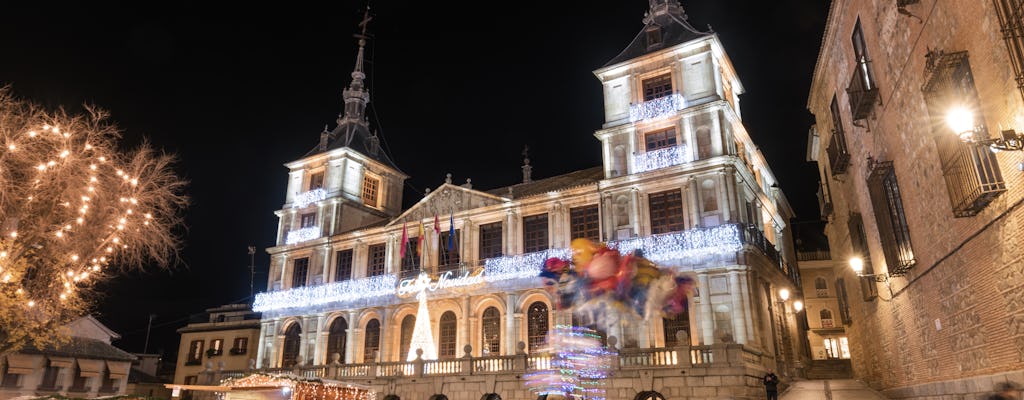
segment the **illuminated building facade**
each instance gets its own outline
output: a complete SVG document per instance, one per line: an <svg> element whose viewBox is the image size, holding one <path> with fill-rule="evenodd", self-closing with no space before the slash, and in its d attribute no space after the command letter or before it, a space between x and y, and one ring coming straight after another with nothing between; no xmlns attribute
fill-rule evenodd
<svg viewBox="0 0 1024 400"><path fill-rule="evenodd" d="M759 376L768 368L796 374L803 351L792 308L776 294L784 287L798 296L800 289L788 223L793 214L768 165L742 125L738 97L744 90L716 34L693 29L677 0L652 0L643 28L624 51L593 73L604 88L605 123L594 135L602 143L603 165L544 179L532 180L528 159L523 167L523 182L487 191L447 180L410 208L402 210L401 189L406 176L381 149L363 114L370 95L363 85L362 40L338 128L322 133L319 146L289 165L289 186L280 217L278 244L267 249L271 256L268 292L257 295L253 308L263 315L256 363L263 368L294 370L306 375L366 381L385 393L422 397L441 392L459 399L494 392L505 398L530 398L518 375L550 361L538 352L549 330L560 324L579 323L580 316L560 311L537 275L545 258L568 257L572 238L590 238L627 251L638 250L661 266L696 275L699 288L686 313L673 320L628 320L598 325L608 344L620 350L618 379L638 379L647 390L671 393L676 397L763 394ZM416 355L421 329L438 359L408 363ZM639 389L630 382L609 393L609 398L634 398ZM704 369L692 381L679 380L679 367ZM460 384L445 388L445 378Z"/></svg>
<svg viewBox="0 0 1024 400"><path fill-rule="evenodd" d="M992 391L995 382L1024 382L1024 252L1020 245L1024 227L1024 180L1020 132L1024 118L1024 2L1017 0L990 0L966 2L834 0L831 8L807 104L817 122L809 137L821 176L821 207L833 256L840 262L834 274L847 284L849 320L846 326L854 375L893 399L978 398Z"/></svg>

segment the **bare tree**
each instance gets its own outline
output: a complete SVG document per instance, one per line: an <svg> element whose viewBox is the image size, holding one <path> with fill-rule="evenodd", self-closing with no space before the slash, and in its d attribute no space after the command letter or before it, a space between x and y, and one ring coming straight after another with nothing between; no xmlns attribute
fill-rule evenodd
<svg viewBox="0 0 1024 400"><path fill-rule="evenodd" d="M89 312L96 301L94 285L128 268L140 268L144 265L170 267L177 258L183 226L183 212L189 203L184 191L186 183L173 172L174 156L155 151L147 142L129 152L118 148L121 131L109 120L106 112L86 105L86 113L72 114L63 109L49 110L13 95L9 87L0 87L0 354L18 350L27 344L40 348L63 340L66 336L61 327L71 320Z"/></svg>

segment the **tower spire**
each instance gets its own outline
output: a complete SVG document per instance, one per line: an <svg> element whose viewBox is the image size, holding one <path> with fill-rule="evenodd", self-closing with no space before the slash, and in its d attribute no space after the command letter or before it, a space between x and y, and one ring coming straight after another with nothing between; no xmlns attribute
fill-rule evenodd
<svg viewBox="0 0 1024 400"><path fill-rule="evenodd" d="M351 74L352 80L348 88L343 91L344 109L344 113L339 116L338 122L339 126L349 123L354 123L366 125L365 116L365 110L369 100L369 91L364 87L365 73L363 72L364 54L367 36L367 31L368 25L372 18L369 13L369 6L367 6L362 19L358 25L361 28L360 33L352 35L358 39L358 46L359 44L355 65Z"/></svg>

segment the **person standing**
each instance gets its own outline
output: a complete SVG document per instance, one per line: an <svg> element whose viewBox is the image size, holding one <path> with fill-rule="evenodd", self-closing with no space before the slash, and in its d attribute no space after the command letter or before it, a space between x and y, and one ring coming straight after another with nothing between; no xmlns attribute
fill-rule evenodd
<svg viewBox="0 0 1024 400"><path fill-rule="evenodd" d="M778 400L778 387L779 379L777 375L770 369L769 369L767 373L763 378L763 383L765 387L767 398L767 400Z"/></svg>

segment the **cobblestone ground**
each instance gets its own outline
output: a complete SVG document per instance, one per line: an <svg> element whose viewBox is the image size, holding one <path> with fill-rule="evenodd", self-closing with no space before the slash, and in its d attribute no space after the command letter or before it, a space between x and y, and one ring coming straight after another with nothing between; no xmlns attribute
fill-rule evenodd
<svg viewBox="0 0 1024 400"><path fill-rule="evenodd" d="M780 400L884 400L888 399L859 381L847 379L840 379L838 380L808 380L795 382L784 392L780 394Z"/></svg>

